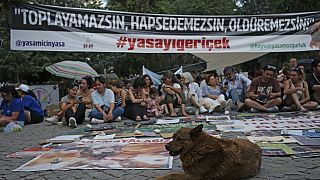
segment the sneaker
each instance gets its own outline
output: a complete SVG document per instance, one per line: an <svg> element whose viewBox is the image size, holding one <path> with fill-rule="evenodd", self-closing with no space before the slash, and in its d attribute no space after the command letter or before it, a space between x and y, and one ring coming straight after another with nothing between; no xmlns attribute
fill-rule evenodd
<svg viewBox="0 0 320 180"><path fill-rule="evenodd" d="M255 113L260 112L256 109L252 108L250 110L251 113Z"/></svg>
<svg viewBox="0 0 320 180"><path fill-rule="evenodd" d="M74 117L70 117L69 120L69 126L75 128L77 127L76 119Z"/></svg>
<svg viewBox="0 0 320 180"><path fill-rule="evenodd" d="M45 121L53 124L58 124L58 120L59 120L58 116L51 116L53 117L46 118Z"/></svg>
<svg viewBox="0 0 320 180"><path fill-rule="evenodd" d="M116 122L120 122L121 120L121 116L119 116L113 120Z"/></svg>
<svg viewBox="0 0 320 180"><path fill-rule="evenodd" d="M232 99L230 99L226 102L226 106L225 111L231 111L232 105L233 107L233 103Z"/></svg>
<svg viewBox="0 0 320 180"><path fill-rule="evenodd" d="M199 112L201 113L205 113L209 111L203 106L201 106Z"/></svg>
<svg viewBox="0 0 320 180"><path fill-rule="evenodd" d="M242 102L238 101L237 104L237 110L238 112L242 112L245 106L246 105Z"/></svg>
<svg viewBox="0 0 320 180"><path fill-rule="evenodd" d="M267 112L272 112L270 113L279 112L279 110L278 106L274 106L272 107L267 109Z"/></svg>
<svg viewBox="0 0 320 180"><path fill-rule="evenodd" d="M104 120L96 119L97 118L92 118L91 121L92 124L103 124L104 122Z"/></svg>

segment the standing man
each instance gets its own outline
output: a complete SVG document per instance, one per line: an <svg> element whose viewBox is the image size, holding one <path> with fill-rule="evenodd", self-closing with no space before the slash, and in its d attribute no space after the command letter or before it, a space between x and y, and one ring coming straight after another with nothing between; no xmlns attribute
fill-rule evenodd
<svg viewBox="0 0 320 180"><path fill-rule="evenodd" d="M278 112L279 110L278 106L281 105L282 100L281 97L281 91L279 83L274 76L274 72L276 71L276 67L272 65L266 65L263 69L263 75L258 77L253 80L250 86L249 92L249 96L250 97L245 100L245 105L250 108L251 108L251 112L256 112L260 111L269 112Z"/></svg>
<svg viewBox="0 0 320 180"><path fill-rule="evenodd" d="M309 90L310 98L311 101L315 101L319 103L320 101L320 66L320 61L318 60L316 60L312 62L312 73L308 73L306 76L306 82L307 80Z"/></svg>
<svg viewBox="0 0 320 180"><path fill-rule="evenodd" d="M223 71L224 74L226 78L224 79L223 84L223 90L226 91L227 96L233 100L233 101L237 106L237 111L239 112L243 110L244 106L244 101L246 97L246 93L249 89L251 82L251 80L244 76L244 75L236 73L232 67L226 67Z"/></svg>

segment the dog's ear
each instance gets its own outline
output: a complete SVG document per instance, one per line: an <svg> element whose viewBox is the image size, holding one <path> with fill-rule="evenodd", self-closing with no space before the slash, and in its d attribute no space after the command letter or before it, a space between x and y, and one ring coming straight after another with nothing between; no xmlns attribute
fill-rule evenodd
<svg viewBox="0 0 320 180"><path fill-rule="evenodd" d="M199 136L202 131L203 128L203 124L201 124L191 130L190 135L191 138L193 139Z"/></svg>

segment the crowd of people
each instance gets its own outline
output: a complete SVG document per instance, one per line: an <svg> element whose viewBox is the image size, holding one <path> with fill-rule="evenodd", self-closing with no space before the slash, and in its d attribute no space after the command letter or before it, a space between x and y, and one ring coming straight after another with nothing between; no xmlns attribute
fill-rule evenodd
<svg viewBox="0 0 320 180"><path fill-rule="evenodd" d="M303 111L316 110L320 101L320 61L313 61L311 71L305 73L303 65L299 65L292 58L289 63L283 65L282 69L278 72L276 67L270 64L266 65L252 76L247 77L239 73L232 67L226 67L223 71L225 78L221 81L216 73L195 76L188 72L177 74L168 71L163 74L162 80L162 84L155 86L150 76L146 75L136 77L132 83L129 82L125 83L119 80L114 80L108 81L102 77L97 77L94 79L90 77L84 77L80 82L72 81L66 84L67 90L67 95L61 98L60 105L60 112L55 116L47 119L47 121L52 122L62 121L65 126L76 127L84 122L86 118L90 119L91 123L97 124L116 121L121 121L123 117L137 121L143 121L148 120L152 117L161 118L164 116L176 117L181 116L189 117L191 114L185 109L188 107L194 107L196 115L200 113L220 113L229 114L232 109L239 112L246 110L253 112ZM39 102L27 85L22 84L17 88L10 86L4 86L0 88L1 98L3 99L0 108L0 126L5 126L12 122L21 125L37 123L44 121L44 113Z"/></svg>

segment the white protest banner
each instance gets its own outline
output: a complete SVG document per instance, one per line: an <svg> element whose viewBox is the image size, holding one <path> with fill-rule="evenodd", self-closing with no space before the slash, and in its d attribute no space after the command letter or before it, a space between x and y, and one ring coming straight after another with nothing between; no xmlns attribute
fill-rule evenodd
<svg viewBox="0 0 320 180"><path fill-rule="evenodd" d="M12 24L11 35L11 50L38 51L63 51L96 52L123 52L146 53L210 53L233 52L276 52L299 51L319 50L320 42L320 31L318 30L320 26L320 12L315 12L282 14L260 15L230 16L212 16L149 14L122 12L63 7L44 5L18 4L11 5Z"/></svg>

